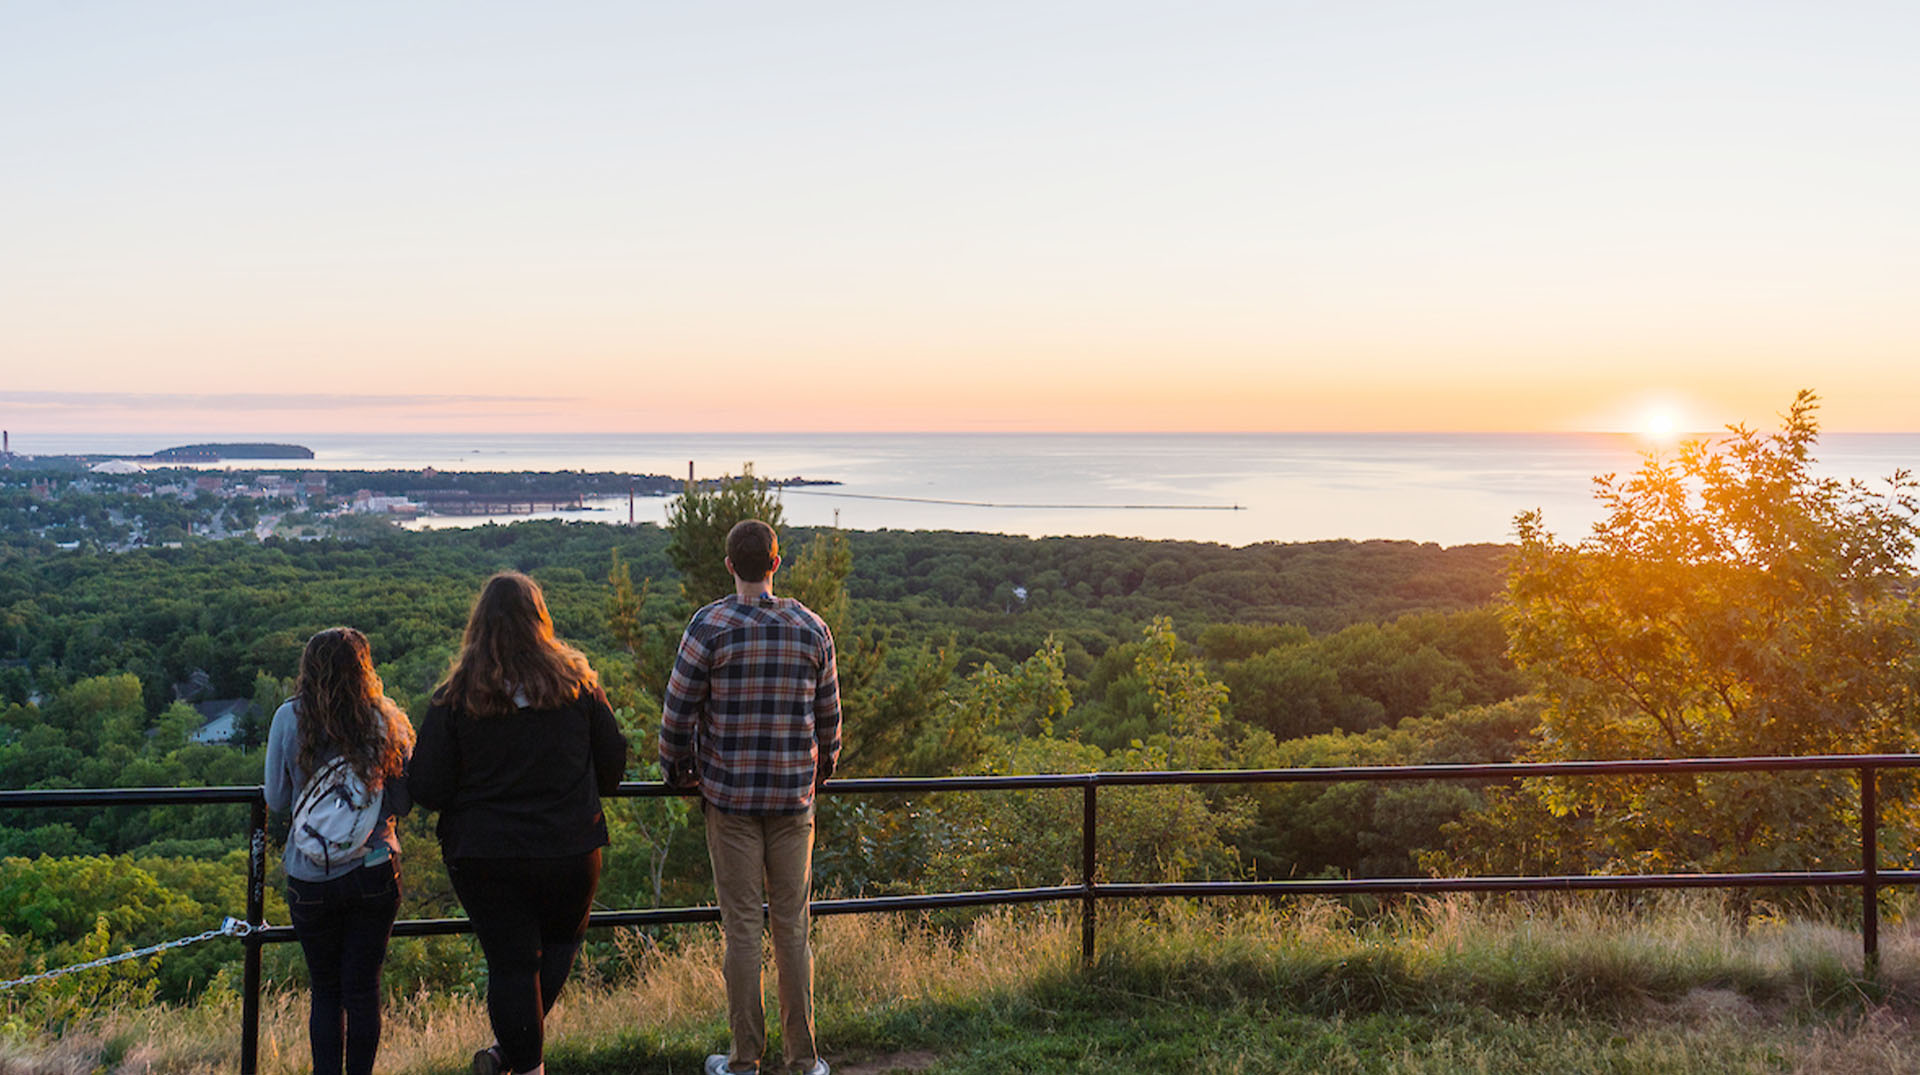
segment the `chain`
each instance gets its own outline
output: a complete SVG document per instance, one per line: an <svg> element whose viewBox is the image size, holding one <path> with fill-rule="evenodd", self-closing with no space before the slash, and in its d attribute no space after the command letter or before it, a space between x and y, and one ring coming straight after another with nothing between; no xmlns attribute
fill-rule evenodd
<svg viewBox="0 0 1920 1075"><path fill-rule="evenodd" d="M102 967L124 961L152 956L173 948L181 947L223 936L243 938L255 929L250 923L228 916L220 926L189 937L163 942L143 948L103 957L87 962L43 972L12 980L0 981L0 991L55 978L71 973Z"/></svg>

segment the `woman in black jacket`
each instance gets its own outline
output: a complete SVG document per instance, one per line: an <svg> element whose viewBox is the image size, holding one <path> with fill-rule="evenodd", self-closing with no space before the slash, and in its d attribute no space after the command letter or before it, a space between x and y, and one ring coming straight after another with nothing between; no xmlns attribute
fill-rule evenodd
<svg viewBox="0 0 1920 1075"><path fill-rule="evenodd" d="M508 572L490 578L472 608L460 652L422 722L407 785L418 804L441 811L437 828L450 879L472 923L489 967L488 1011L497 1042L473 1056L474 1075L543 1072L543 1022L565 982L585 930L608 835L599 797L615 790L625 769L627 748L595 674L581 653L557 639L538 584L523 574Z"/></svg>

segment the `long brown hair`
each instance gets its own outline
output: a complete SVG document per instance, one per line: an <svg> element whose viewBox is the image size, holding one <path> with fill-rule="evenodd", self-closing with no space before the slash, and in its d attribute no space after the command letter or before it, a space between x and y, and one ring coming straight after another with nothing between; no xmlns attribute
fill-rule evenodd
<svg viewBox="0 0 1920 1075"><path fill-rule="evenodd" d="M332 754L344 755L357 775L372 789L401 774L416 737L406 714L384 694L384 687L373 665L369 644L360 630L337 626L317 633L308 640L301 657L296 694L298 710L297 761L299 769L311 774Z"/></svg>
<svg viewBox="0 0 1920 1075"><path fill-rule="evenodd" d="M502 572L488 579L472 608L460 651L435 695L437 702L478 715L498 715L513 712L522 705L535 709L557 708L598 685L598 677L579 650L557 639L541 589L531 578L518 572Z"/></svg>

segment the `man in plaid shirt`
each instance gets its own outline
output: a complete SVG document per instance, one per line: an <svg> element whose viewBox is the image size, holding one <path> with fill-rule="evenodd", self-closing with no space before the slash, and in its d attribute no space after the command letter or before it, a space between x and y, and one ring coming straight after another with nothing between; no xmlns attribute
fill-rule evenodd
<svg viewBox="0 0 1920 1075"><path fill-rule="evenodd" d="M790 1071L828 1075L828 1065L817 1054L812 1003L812 958L808 939L814 792L833 772L840 749L840 710L834 641L824 621L797 600L773 596L770 580L780 561L776 534L765 522L748 519L728 533L726 563L736 582L736 594L702 607L687 625L666 691L658 753L669 783L699 787L725 942L723 971L728 997L731 1053L706 1058L707 1075L757 1072L766 1043L761 991L761 908L764 895L773 936L785 1062Z"/></svg>

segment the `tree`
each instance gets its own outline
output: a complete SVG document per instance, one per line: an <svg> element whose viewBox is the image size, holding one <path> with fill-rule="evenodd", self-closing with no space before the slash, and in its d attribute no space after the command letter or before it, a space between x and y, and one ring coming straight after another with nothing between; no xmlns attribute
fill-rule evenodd
<svg viewBox="0 0 1920 1075"><path fill-rule="evenodd" d="M782 506L769 481L755 477L749 462L740 476L724 478L709 488L688 482L682 494L667 508L667 525L673 535L666 552L675 568L681 573L683 592L690 606L697 607L733 592L733 580L725 565L727 532L740 521L759 518L780 534L785 526Z"/></svg>
<svg viewBox="0 0 1920 1075"><path fill-rule="evenodd" d="M1059 884L1079 880L1083 799L1076 788L955 795L924 813L922 841L927 849L926 884L934 889L955 890ZM1101 881L1152 882L1240 877L1244 872L1232 841L1252 820L1251 804L1241 796L1215 804L1200 788L1170 785L1111 788L1100 795L1096 838ZM1130 749L1110 754L1095 745L1047 737L995 740L977 770L989 774L1062 773L1165 768L1166 754L1156 749Z"/></svg>
<svg viewBox="0 0 1920 1075"><path fill-rule="evenodd" d="M1385 724L1385 707L1370 697L1343 692L1337 671L1325 662L1319 647L1310 644L1272 650L1226 666L1223 677L1230 690L1235 714L1246 723L1268 729L1279 739L1290 739L1338 730L1358 731Z"/></svg>
<svg viewBox="0 0 1920 1075"><path fill-rule="evenodd" d="M606 817L619 845L630 846L637 841L647 849L644 864L636 857L609 872L609 891L625 889L630 893L635 886L618 884L623 874L631 872L634 865L644 865L644 890L651 907L661 906L667 881L666 872L678 836L688 828L692 811L687 799L676 796L627 798L608 803ZM641 780L656 781L663 778L658 761L654 760L659 721L657 716L643 720L632 708L624 706L615 709L615 715L632 748L628 769Z"/></svg>
<svg viewBox="0 0 1920 1075"><path fill-rule="evenodd" d="M836 640L849 637L852 625L852 607L846 584L853 566L853 553L845 535L836 529L816 533L797 555L783 561L782 578L777 585L780 591L799 600L823 620Z"/></svg>
<svg viewBox="0 0 1920 1075"><path fill-rule="evenodd" d="M281 704L292 695L291 685L263 671L256 671L251 696L251 705L239 722L235 745L249 749L264 745L273 715Z"/></svg>
<svg viewBox="0 0 1920 1075"><path fill-rule="evenodd" d="M1482 807L1483 789L1461 781L1255 784L1245 790L1258 806L1259 818L1238 845L1262 877L1341 875L1384 877L1411 875L1421 861L1447 845L1444 835L1463 813ZM1245 765L1257 768L1319 768L1353 766L1510 761L1538 722L1538 700L1517 698L1490 706L1461 708L1443 715L1409 718L1396 725L1357 732L1341 731L1242 747Z"/></svg>
<svg viewBox="0 0 1920 1075"><path fill-rule="evenodd" d="M898 773L924 732L955 665L951 647L939 650L929 644L889 660L889 647L872 624L856 622L847 583L853 567L853 551L845 533L836 529L818 532L782 569L785 580L776 584L780 591L797 599L822 618L835 640L838 682L843 715L843 746L839 770L844 775L890 775Z"/></svg>
<svg viewBox="0 0 1920 1075"><path fill-rule="evenodd" d="M1069 710L1074 702L1067 684L1062 646L1050 636L1039 650L1008 674L989 662L944 693L941 705L905 760L905 769L916 774L944 775L973 769L999 742L1054 735L1053 721Z"/></svg>
<svg viewBox="0 0 1920 1075"><path fill-rule="evenodd" d="M1144 631L1145 646L1136 659L1136 671L1143 681L1157 717L1166 734L1166 749L1172 764L1182 768L1209 768L1223 765L1227 752L1221 737L1224 724L1223 707L1228 699L1228 689L1208 675L1203 662L1184 655L1184 649L1168 617L1157 617Z"/></svg>
<svg viewBox="0 0 1920 1075"><path fill-rule="evenodd" d="M1509 580L1506 609L1512 655L1545 700L1536 758L1780 755L1904 751L1920 746L1920 622L1912 598L1916 504L1912 479L1902 470L1881 491L1814 473L1817 397L1802 391L1776 434L1763 436L1739 426L1718 441L1692 441L1670 458L1649 456L1634 476L1596 481L1607 517L1578 545L1557 542L1535 512L1519 517L1520 547ZM1652 868L1830 868L1858 856L1847 777L1782 779L1764 774L1536 782L1520 793L1558 819L1581 823L1587 844L1566 849L1578 860Z"/></svg>
<svg viewBox="0 0 1920 1075"><path fill-rule="evenodd" d="M663 777L655 757L662 702L680 636L681 607L671 621L648 620L644 615L651 596L651 579L647 577L636 591L628 566L616 548L611 555L607 625L618 644L632 658L632 689L623 689L623 677L608 676L602 680L615 707L614 712L632 749L628 769L647 781ZM652 907L661 905L666 881L666 869L678 835L689 826L690 810L685 800L674 796L659 798L629 798L608 804L607 819L622 844L629 830L647 849L643 886ZM623 863L609 870L608 891L633 890L638 886L623 883L631 867Z"/></svg>
<svg viewBox="0 0 1920 1075"><path fill-rule="evenodd" d="M668 620L648 619L645 614L653 595L651 578L643 578L638 590L634 586L629 568L616 547L611 554L611 564L607 578L611 590L607 614L608 629L620 647L632 657L634 680L642 692L635 705L654 711L659 709L677 650L682 624L690 613L683 602L670 611Z"/></svg>
<svg viewBox="0 0 1920 1075"><path fill-rule="evenodd" d="M177 750L186 745L189 736L203 724L203 718L193 707L183 702L175 702L156 718L147 751L156 756Z"/></svg>

